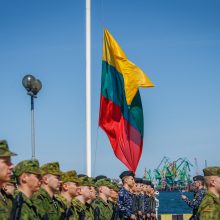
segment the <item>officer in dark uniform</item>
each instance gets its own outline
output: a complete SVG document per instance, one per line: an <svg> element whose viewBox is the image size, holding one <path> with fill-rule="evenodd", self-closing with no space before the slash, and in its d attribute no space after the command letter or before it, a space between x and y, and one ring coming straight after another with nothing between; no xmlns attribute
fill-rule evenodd
<svg viewBox="0 0 220 220"><path fill-rule="evenodd" d="M198 175L193 177L194 185L194 199L191 201L184 195L181 196L184 201L185 201L187 205L193 209L193 214L190 219L191 220L198 220L197 212L198 212L199 205L200 205L205 194L204 183L204 177L200 175Z"/></svg>
<svg viewBox="0 0 220 220"><path fill-rule="evenodd" d="M137 219L133 212L132 213L133 199L133 195L131 192L131 190L135 183L134 178L134 173L130 171L123 171L119 177L121 178L123 185L119 192L118 204L119 206L119 219L131 219L135 220Z"/></svg>

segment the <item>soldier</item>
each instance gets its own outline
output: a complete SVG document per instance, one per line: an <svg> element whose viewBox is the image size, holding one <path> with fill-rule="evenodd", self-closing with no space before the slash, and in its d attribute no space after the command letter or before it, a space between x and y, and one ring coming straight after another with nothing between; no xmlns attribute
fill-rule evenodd
<svg viewBox="0 0 220 220"><path fill-rule="evenodd" d="M76 212L75 208L71 205L71 202L74 197L77 196L77 189L80 182L81 182L77 175L75 170L71 170L62 174L61 179L62 181L61 192L60 194L56 196L59 206L63 213L61 219L68 219L75 220L77 219Z"/></svg>
<svg viewBox="0 0 220 220"><path fill-rule="evenodd" d="M72 200L72 204L75 208L77 213L77 219L82 220L93 220L94 218L93 213L90 208L89 209L87 205L86 207L86 203L90 198L91 200L91 192L92 194L90 187L91 183L89 182L89 178L86 176L80 178L81 182L80 181L79 186L77 189L77 196Z"/></svg>
<svg viewBox="0 0 220 220"><path fill-rule="evenodd" d="M154 186L152 183L149 191L149 208L150 218L148 217L147 219L153 220L156 219L156 206L155 193Z"/></svg>
<svg viewBox="0 0 220 220"><path fill-rule="evenodd" d="M203 168L203 172L205 177L205 182L207 187L207 191L199 207L198 214L199 220L220 220L220 167L208 167L204 169Z"/></svg>
<svg viewBox="0 0 220 220"><path fill-rule="evenodd" d="M59 220L61 216L61 211L58 205L56 198L54 197L55 193L59 192L60 184L61 186L61 181L60 179L61 173L58 162L52 162L41 166L42 176L42 185L38 192L35 193L33 197L33 202L37 208L37 210L42 219L55 220Z"/></svg>
<svg viewBox="0 0 220 220"><path fill-rule="evenodd" d="M7 195L7 194L3 189L3 184L9 182L11 177L13 173L13 165L11 162L11 156L15 156L16 154L10 151L6 140L0 140L0 208L1 210L0 215L0 219L3 220L8 219L11 211L12 205L12 197Z"/></svg>
<svg viewBox="0 0 220 220"><path fill-rule="evenodd" d="M143 180L143 184L144 200L144 215L145 219L150 218L150 199L151 185L151 181L145 180Z"/></svg>
<svg viewBox="0 0 220 220"><path fill-rule="evenodd" d="M125 171L121 173L120 177L122 181L123 187L120 189L119 194L118 202L119 206L119 218L122 219L132 219L136 220L136 217L132 211L133 201L133 196L131 192L131 190L135 183L134 180L134 173L130 171Z"/></svg>
<svg viewBox="0 0 220 220"><path fill-rule="evenodd" d="M143 182L142 178L135 178L136 187L136 191L135 195L136 199L137 215L137 219L143 219L144 211L144 195L142 193Z"/></svg>
<svg viewBox="0 0 220 220"><path fill-rule="evenodd" d="M93 209L92 204L95 199L96 199L97 195L97 193L95 183L95 179L91 177L88 177L88 180L90 188L90 199L86 202L87 210L88 208L90 212L93 213L94 217L95 220L98 219L99 219L100 211L99 209Z"/></svg>
<svg viewBox="0 0 220 220"><path fill-rule="evenodd" d="M41 172L39 166L39 162L36 160L25 160L18 163L15 168L15 175L17 179L18 189L15 193L15 198L13 204L13 206L10 219L19 219L23 220L24 219L26 220L39 219L39 216L37 215L36 208L33 204L31 200L32 195L38 190L39 190L41 183Z"/></svg>
<svg viewBox="0 0 220 220"><path fill-rule="evenodd" d="M117 220L119 217L118 218L119 214L119 207L117 202L118 200L118 196L119 188L117 184L118 183L112 182L110 189L110 194L108 200L109 204L110 204L113 211L112 218L112 220Z"/></svg>
<svg viewBox="0 0 220 220"><path fill-rule="evenodd" d="M198 219L197 214L199 206L200 205L205 194L204 183L204 177L200 175L198 175L193 177L194 185L194 199L191 201L184 195L181 196L184 201L185 201L187 205L193 209L193 214L190 219L191 220L196 220Z"/></svg>
<svg viewBox="0 0 220 220"><path fill-rule="evenodd" d="M108 199L110 195L110 191L111 183L108 179L101 179L96 182L97 192L98 190L98 195L96 199L96 200L93 201L92 206L94 210L97 208L99 208L100 212L99 220L111 220L113 212L111 205L108 203Z"/></svg>

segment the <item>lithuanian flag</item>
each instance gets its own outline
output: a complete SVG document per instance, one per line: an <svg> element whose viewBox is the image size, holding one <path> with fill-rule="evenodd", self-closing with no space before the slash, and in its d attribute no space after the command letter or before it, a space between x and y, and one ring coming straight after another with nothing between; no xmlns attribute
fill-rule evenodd
<svg viewBox="0 0 220 220"><path fill-rule="evenodd" d="M127 166L129 170L135 172L142 152L144 127L143 122L143 113L140 94L138 88L141 87L153 87L154 85L141 69L135 65L135 64L128 60L125 54L111 34L105 28L104 35L102 65L101 94L100 101L99 125L106 133L109 139L116 157Z"/></svg>

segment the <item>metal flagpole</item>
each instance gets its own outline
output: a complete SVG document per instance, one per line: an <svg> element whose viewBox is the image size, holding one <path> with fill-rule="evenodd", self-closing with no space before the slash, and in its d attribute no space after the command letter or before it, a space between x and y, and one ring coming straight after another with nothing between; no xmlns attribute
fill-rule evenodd
<svg viewBox="0 0 220 220"><path fill-rule="evenodd" d="M91 0L86 0L86 156L87 170L87 174L90 178L91 176L91 11Z"/></svg>

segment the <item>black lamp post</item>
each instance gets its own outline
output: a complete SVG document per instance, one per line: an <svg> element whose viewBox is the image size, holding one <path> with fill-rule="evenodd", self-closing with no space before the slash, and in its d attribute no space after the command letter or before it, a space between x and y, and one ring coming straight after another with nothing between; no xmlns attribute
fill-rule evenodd
<svg viewBox="0 0 220 220"><path fill-rule="evenodd" d="M27 91L27 94L30 95L31 99L31 133L32 151L32 159L35 159L35 133L34 116L34 98L37 98L37 93L41 90L42 86L42 85L41 81L35 78L35 77L31 75L27 75L23 77L22 82L22 83L24 87Z"/></svg>

